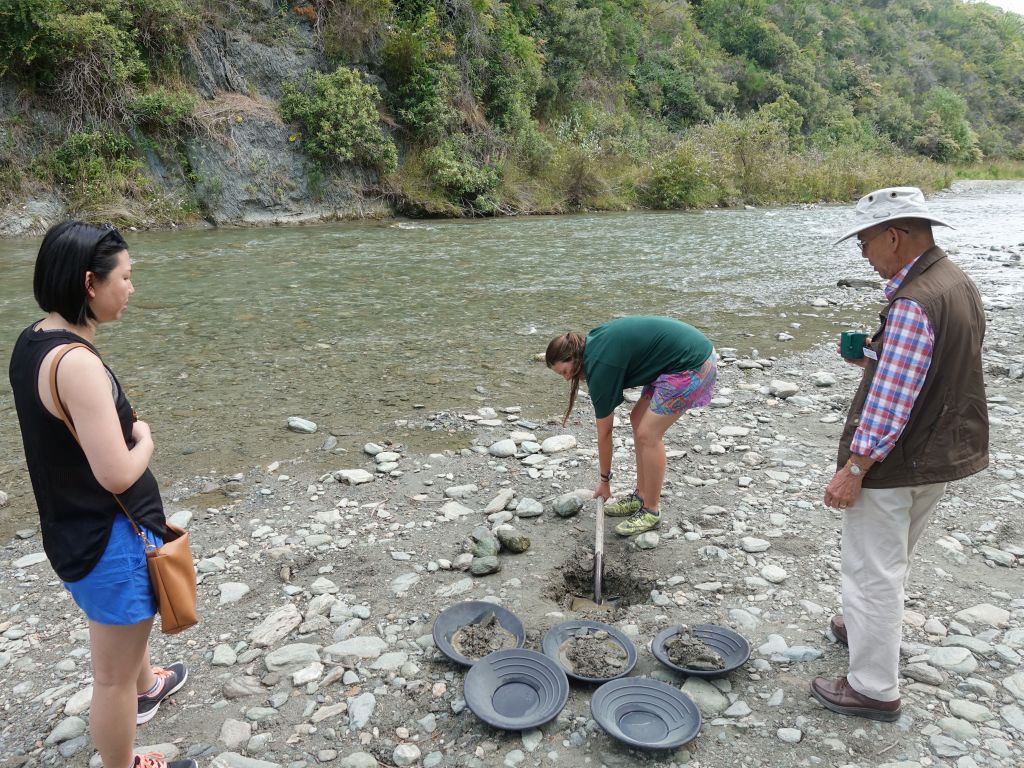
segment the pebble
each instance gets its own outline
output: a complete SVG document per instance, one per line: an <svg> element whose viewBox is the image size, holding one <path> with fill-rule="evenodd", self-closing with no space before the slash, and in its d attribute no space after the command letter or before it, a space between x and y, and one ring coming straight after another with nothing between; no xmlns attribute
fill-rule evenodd
<svg viewBox="0 0 1024 768"><path fill-rule="evenodd" d="M492 456L500 458L514 457L517 451L517 444L512 438L508 438L496 442L490 445L487 452Z"/></svg>
<svg viewBox="0 0 1024 768"><path fill-rule="evenodd" d="M781 380L772 380L769 385L769 392L774 396L781 399L785 399L797 394L800 390L799 386L794 383Z"/></svg>
<svg viewBox="0 0 1024 768"><path fill-rule="evenodd" d="M210 764L210 768L283 768L279 763L271 762L247 757L235 752L226 751L228 752L222 752L215 757Z"/></svg>
<svg viewBox="0 0 1024 768"><path fill-rule="evenodd" d="M648 550L656 548L660 542L660 535L656 532L652 531L648 531L634 537L632 541L633 545L638 549L643 550Z"/></svg>
<svg viewBox="0 0 1024 768"><path fill-rule="evenodd" d="M87 726L86 722L82 719L76 716L72 716L61 720L45 739L46 745L52 745L73 739L85 733Z"/></svg>
<svg viewBox="0 0 1024 768"><path fill-rule="evenodd" d="M516 494L512 488L504 488L488 503L484 510L484 514L490 515L505 510Z"/></svg>
<svg viewBox="0 0 1024 768"><path fill-rule="evenodd" d="M10 564L15 569L23 569L31 567L47 561L46 553L40 552L27 555L19 558Z"/></svg>
<svg viewBox="0 0 1024 768"><path fill-rule="evenodd" d="M974 671L978 665L976 659L969 649L958 647L940 647L930 649L927 654L928 658L928 663L935 667L945 669L962 674L968 674Z"/></svg>
<svg viewBox="0 0 1024 768"><path fill-rule="evenodd" d="M688 677L681 688L697 705L703 716L708 717L720 714L730 706L728 698L717 688L709 682L700 678Z"/></svg>
<svg viewBox="0 0 1024 768"><path fill-rule="evenodd" d="M584 504L583 498L577 493L566 493L557 497L552 502L552 511L558 516L564 518L571 517L575 515L583 508Z"/></svg>
<svg viewBox="0 0 1024 768"><path fill-rule="evenodd" d="M249 638L254 645L264 647L273 646L301 624L302 618L298 610L294 604L289 603L273 611L255 628L251 631Z"/></svg>
<svg viewBox="0 0 1024 768"><path fill-rule="evenodd" d="M545 454L552 454L570 450L577 447L577 439L572 435L564 434L547 438L541 444L541 451Z"/></svg>
<svg viewBox="0 0 1024 768"><path fill-rule="evenodd" d="M296 416L292 416L287 418L287 428L291 431L306 434L312 434L316 432L318 428L316 423L306 419Z"/></svg>
<svg viewBox="0 0 1024 768"><path fill-rule="evenodd" d="M394 749L392 757L395 766L409 766L414 764L420 760L421 754L420 749L414 744L404 743L406 744L400 744Z"/></svg>
<svg viewBox="0 0 1024 768"><path fill-rule="evenodd" d="M788 577L788 573L782 568L774 564L770 564L761 569L761 576L766 580L774 584L779 584L785 581Z"/></svg>
<svg viewBox="0 0 1024 768"><path fill-rule="evenodd" d="M520 500L515 509L515 514L521 518L532 518L540 516L544 510L543 504L535 499L527 497Z"/></svg>
<svg viewBox="0 0 1024 768"><path fill-rule="evenodd" d="M804 734L798 728L779 728L777 731L777 739L786 743L795 744L800 742Z"/></svg>
<svg viewBox="0 0 1024 768"><path fill-rule="evenodd" d="M977 703L962 699L953 699L948 704L950 711L957 717L973 723L982 723L993 719L994 715L989 709Z"/></svg>
<svg viewBox="0 0 1024 768"><path fill-rule="evenodd" d="M366 692L347 700L349 725L354 730L359 730L365 727L372 716L376 706L376 698L372 693Z"/></svg>
<svg viewBox="0 0 1024 768"><path fill-rule="evenodd" d="M445 496L452 499L462 499L473 495L479 490L477 485L473 484L466 484L447 488L444 492Z"/></svg>
<svg viewBox="0 0 1024 768"><path fill-rule="evenodd" d="M941 686L945 681L945 676L941 671L926 663L912 663L902 669L902 674L910 679L930 685L935 686Z"/></svg>
<svg viewBox="0 0 1024 768"><path fill-rule="evenodd" d="M981 624L999 628L1005 627L1009 624L1010 612L987 603L982 603L960 611L954 615L958 620L970 625L977 625Z"/></svg>
<svg viewBox="0 0 1024 768"><path fill-rule="evenodd" d="M343 469L335 472L334 476L337 481L351 485L358 485L373 482L375 478L375 475L363 469Z"/></svg>

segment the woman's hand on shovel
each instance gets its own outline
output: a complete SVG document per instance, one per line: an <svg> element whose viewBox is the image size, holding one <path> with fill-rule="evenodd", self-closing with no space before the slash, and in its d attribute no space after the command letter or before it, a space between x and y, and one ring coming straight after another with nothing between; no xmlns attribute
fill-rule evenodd
<svg viewBox="0 0 1024 768"><path fill-rule="evenodd" d="M610 481L601 480L598 485L593 494L593 498L597 498L600 497L607 501L611 497L610 488Z"/></svg>

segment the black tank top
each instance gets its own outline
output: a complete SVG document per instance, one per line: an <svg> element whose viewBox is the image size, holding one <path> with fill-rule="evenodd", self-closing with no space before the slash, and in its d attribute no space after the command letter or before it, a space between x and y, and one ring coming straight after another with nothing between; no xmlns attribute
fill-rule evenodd
<svg viewBox="0 0 1024 768"><path fill-rule="evenodd" d="M32 325L20 335L12 353L9 374L22 434L26 460L40 516L43 546L52 567L63 581L78 581L90 572L106 548L115 515L123 514L112 495L99 484L92 472L84 453L61 419L53 415L45 408L38 394L38 378L42 360L53 348L70 343L84 343L96 352L95 347L77 335L63 330L37 331ZM163 537L166 533L164 513L158 485L148 467L138 480L119 497L137 523ZM115 406L126 445L132 448L132 409L113 373L104 365L110 378Z"/></svg>

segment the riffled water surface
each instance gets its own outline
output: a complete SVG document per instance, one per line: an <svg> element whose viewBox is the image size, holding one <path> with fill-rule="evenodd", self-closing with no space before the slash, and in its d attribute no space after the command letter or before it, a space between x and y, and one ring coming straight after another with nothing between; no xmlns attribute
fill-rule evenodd
<svg viewBox="0 0 1024 768"><path fill-rule="evenodd" d="M520 404L526 417L540 422L563 411L566 386L533 359L552 335L568 329L585 330L619 313L671 314L702 328L716 344L767 355L820 342L845 323L868 320L871 313L811 308L815 296L834 296L837 277L876 277L850 244L829 245L850 224L851 206L668 213L629 213L546 218L323 225L291 228L128 233L137 290L121 323L102 327L96 343L153 429L158 447L155 467L165 482L193 475L234 473L268 460L289 458L320 445L327 430L340 436L340 445L354 450L367 439L399 438L430 449L435 436L400 434L392 422L440 410ZM940 244L957 247L957 259L982 265L991 248L1024 242L1024 183L964 183L934 198L934 208L959 228L939 231ZM32 269L40 238L0 241L0 356L6 361L18 332L41 315L31 296ZM0 383L0 487L13 496L8 518L33 510L7 376ZM324 433L310 437L286 432L283 425L290 414L318 421ZM782 344L775 337L784 330L797 338Z"/></svg>

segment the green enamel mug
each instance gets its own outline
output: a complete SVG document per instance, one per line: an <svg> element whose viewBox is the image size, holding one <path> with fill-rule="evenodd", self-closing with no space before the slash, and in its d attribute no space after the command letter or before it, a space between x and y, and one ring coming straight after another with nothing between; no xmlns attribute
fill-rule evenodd
<svg viewBox="0 0 1024 768"><path fill-rule="evenodd" d="M852 331L845 331L841 333L840 354L844 359L853 360L863 359L864 355L864 347L867 337L867 333Z"/></svg>

